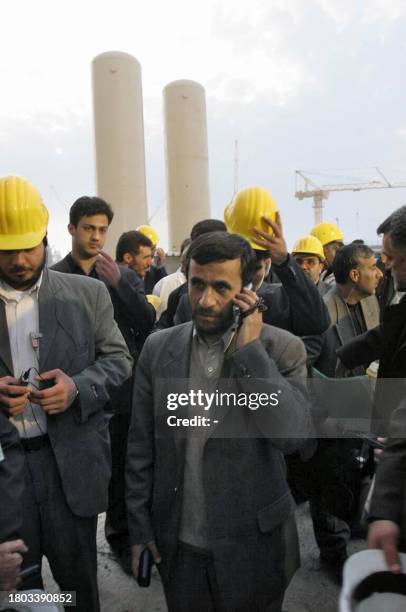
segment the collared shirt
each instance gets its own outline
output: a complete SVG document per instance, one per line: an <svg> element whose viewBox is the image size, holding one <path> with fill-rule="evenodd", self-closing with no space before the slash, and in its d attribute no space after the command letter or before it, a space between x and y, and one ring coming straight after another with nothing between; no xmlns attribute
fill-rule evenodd
<svg viewBox="0 0 406 612"><path fill-rule="evenodd" d="M179 535L179 540L185 543L204 550L209 550L209 541L207 529L206 503L203 486L203 457L204 447L210 432L210 427L188 428L188 436L186 441L185 450L184 482L182 511ZM200 336L194 327L192 342L190 369L189 375L190 379L190 387L196 391L200 389L205 392L214 392L223 366L225 352L229 345L234 334L233 329L228 329L222 337L210 342ZM194 416L193 410L190 406L190 416Z"/></svg>
<svg viewBox="0 0 406 612"><path fill-rule="evenodd" d="M157 311L157 321L162 313L166 310L169 297L173 290L174 290L186 282L186 277L179 267L178 270L172 274L164 277L157 282L153 289L153 294L157 296L161 299L161 303Z"/></svg>
<svg viewBox="0 0 406 612"><path fill-rule="evenodd" d="M223 335L223 336L211 342L201 337L195 328L193 329L192 350L192 365L193 363L193 354L195 350L198 357L202 368L207 379L215 378L216 380L219 378L224 359L224 354L229 345L234 334L234 330L230 327ZM191 369L191 379L192 377L192 367Z"/></svg>
<svg viewBox="0 0 406 612"><path fill-rule="evenodd" d="M82 275L87 276L94 278L99 279L99 277L96 271L96 267L94 264L87 275L73 257L71 253L67 253L69 254L65 257L65 261L68 265L69 269L69 273Z"/></svg>
<svg viewBox="0 0 406 612"><path fill-rule="evenodd" d="M25 291L16 290L0 279L0 299L4 302L7 322L14 377L20 379L23 373L30 371L28 380L33 387L39 385L36 379L38 375L40 346L34 349L35 340L33 335L39 333L39 313L38 294L42 279L42 273L37 282L29 289ZM10 419L16 427L21 437L34 437L42 435L47 431L46 415L40 406L29 401L27 407L23 413ZM40 345L40 341L36 342Z"/></svg>

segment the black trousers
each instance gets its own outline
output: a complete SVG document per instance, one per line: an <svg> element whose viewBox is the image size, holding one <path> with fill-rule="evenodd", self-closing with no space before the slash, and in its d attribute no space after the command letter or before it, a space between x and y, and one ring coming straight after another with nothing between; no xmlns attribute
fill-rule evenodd
<svg viewBox="0 0 406 612"><path fill-rule="evenodd" d="M129 546L129 539L125 493L126 489L125 478L125 469L127 445L128 433L130 422L130 414L115 414L110 418L109 427L111 444L112 462L112 473L109 485L109 499L105 525L105 536L112 548L119 552L121 550Z"/></svg>
<svg viewBox="0 0 406 612"><path fill-rule="evenodd" d="M24 556L22 569L37 564L41 567L43 554L47 557L54 578L62 591L76 591L76 608L69 607L65 610L77 610L81 612L100 612L97 579L97 556L96 541L97 517L83 518L74 515L68 506L63 492L59 473L51 446L48 444L39 450L25 452L25 489L23 497L23 525L21 535L29 550ZM20 589L44 588L40 572L20 584Z"/></svg>
<svg viewBox="0 0 406 612"><path fill-rule="evenodd" d="M331 514L325 509L321 500L316 497L312 497L309 503L315 537L322 557L331 560L342 558L347 555L347 545L351 537L351 530L348 524L343 520Z"/></svg>
<svg viewBox="0 0 406 612"><path fill-rule="evenodd" d="M174 569L169 578L162 577L166 600L169 612L232 612L223 601L218 587L214 563L210 553L199 552L186 545L179 544ZM258 607L254 602L232 611L233 612L281 612L283 597L263 608Z"/></svg>

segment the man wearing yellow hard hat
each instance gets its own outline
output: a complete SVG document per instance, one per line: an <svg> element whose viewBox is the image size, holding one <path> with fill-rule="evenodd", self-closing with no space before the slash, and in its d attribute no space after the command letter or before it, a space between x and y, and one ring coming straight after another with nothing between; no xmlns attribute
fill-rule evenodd
<svg viewBox="0 0 406 612"><path fill-rule="evenodd" d="M136 231L146 236L152 242L152 262L145 276L144 281L145 290L146 294L152 294L154 287L158 281L167 276L167 272L165 266L165 261L166 257L165 252L162 248L158 247L159 241L159 236L155 229L148 225L141 225L136 228Z"/></svg>
<svg viewBox="0 0 406 612"><path fill-rule="evenodd" d="M43 554L47 556L53 575L62 591L76 591L76 609L85 612L98 612L100 608L97 583L97 558L96 539L97 515L106 509L110 467L110 452L107 428L103 408L108 400L111 387L118 386L130 375L132 362L124 341L113 318L112 304L105 286L97 280L57 273L45 267L47 236L48 212L37 189L25 179L11 176L0 179L0 327L3 331L0 338L0 405L18 431L25 454L25 489L23 493L23 521L18 533L28 547L22 567L41 566ZM39 568L32 576L22 581L21 588L44 588Z"/></svg>
<svg viewBox="0 0 406 612"><path fill-rule="evenodd" d="M258 266L266 269L267 262L272 262L271 270L275 272L281 284L273 284L265 283L258 287L258 293L265 301L267 308L263 315L264 322L287 330L299 336L314 335L320 334L327 329L329 322L328 314L322 299L313 283L297 264L292 256L288 253L277 205L271 193L264 188L255 186L242 189L236 194L224 213L227 231L243 236L254 250L256 255Z"/></svg>
<svg viewBox="0 0 406 612"><path fill-rule="evenodd" d="M331 286L320 279L324 267L325 257L322 244L315 236L307 235L298 239L295 243L292 250L292 255L305 274L307 274L317 287L321 297L331 290Z"/></svg>
<svg viewBox="0 0 406 612"><path fill-rule="evenodd" d="M322 222L313 227L310 233L311 235L316 237L322 244L325 258L325 269L322 275L322 280L332 285L335 284L334 276L332 272L332 267L336 254L344 245L344 236L341 230L336 224L329 222Z"/></svg>

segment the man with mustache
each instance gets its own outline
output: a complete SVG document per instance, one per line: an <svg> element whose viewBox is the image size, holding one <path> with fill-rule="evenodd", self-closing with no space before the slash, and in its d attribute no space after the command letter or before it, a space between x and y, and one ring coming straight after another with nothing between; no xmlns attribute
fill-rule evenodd
<svg viewBox="0 0 406 612"><path fill-rule="evenodd" d="M18 430L24 451L25 487L22 500L23 519L19 534L29 550L24 553L23 569L32 565L41 566L43 555L47 557L54 577L62 591L76 591L76 609L82 612L98 612L100 608L98 595L96 534L98 514L106 510L111 463L108 429L103 407L109 400L111 390L121 385L131 374L132 361L122 336L113 318L113 308L106 288L98 280L63 274L45 268L47 237L48 212L37 189L25 179L12 176L0 180L0 408ZM40 571L20 584L23 589L44 588Z"/></svg>
<svg viewBox="0 0 406 612"><path fill-rule="evenodd" d="M247 241L233 233L213 232L201 236L192 242L186 257L186 271L193 321L151 335L147 340L137 366L132 418L128 442L127 467L127 501L130 536L133 547L133 572L137 577L142 550L148 547L160 567L169 612L252 611L280 612L285 589L299 564L293 500L288 487L283 452L294 452L308 435L310 418L306 388L306 356L302 341L285 331L262 323L261 302L249 286L257 269L255 256ZM255 409L239 404L215 405L203 413L213 425L175 430L166 426L166 399L179 385L197 392L203 389L212 393L224 388L245 398L261 389L267 398L274 393L279 397L277 406L265 405ZM192 401L184 408L189 416L197 413Z"/></svg>

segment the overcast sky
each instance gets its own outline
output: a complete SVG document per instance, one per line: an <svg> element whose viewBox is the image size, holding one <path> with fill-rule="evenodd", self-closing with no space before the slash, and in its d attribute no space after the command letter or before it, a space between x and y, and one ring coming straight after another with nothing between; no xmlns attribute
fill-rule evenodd
<svg viewBox="0 0 406 612"><path fill-rule="evenodd" d="M339 176L312 177L325 182L380 178L366 169L378 165L392 181L406 181L405 149L406 145L406 0L356 0L215 0L127 1L3 0L0 64L0 175L17 174L26 177L39 187L51 212L50 243L64 254L70 248L66 228L69 207L79 195L95 193L95 180L90 63L96 54L116 49L134 55L142 65L148 202L150 213L160 208L153 220L166 246L166 223L163 143L162 88L175 79L194 79L206 88L209 137L210 186L212 215L220 217L233 192L234 140L239 140L239 187L258 183L272 191L280 206L289 245L313 226L311 202L294 199L296 168ZM324 214L326 220L338 220L348 240L360 237L376 242L375 227L390 211L406 202L406 190L382 190L330 194Z"/></svg>

